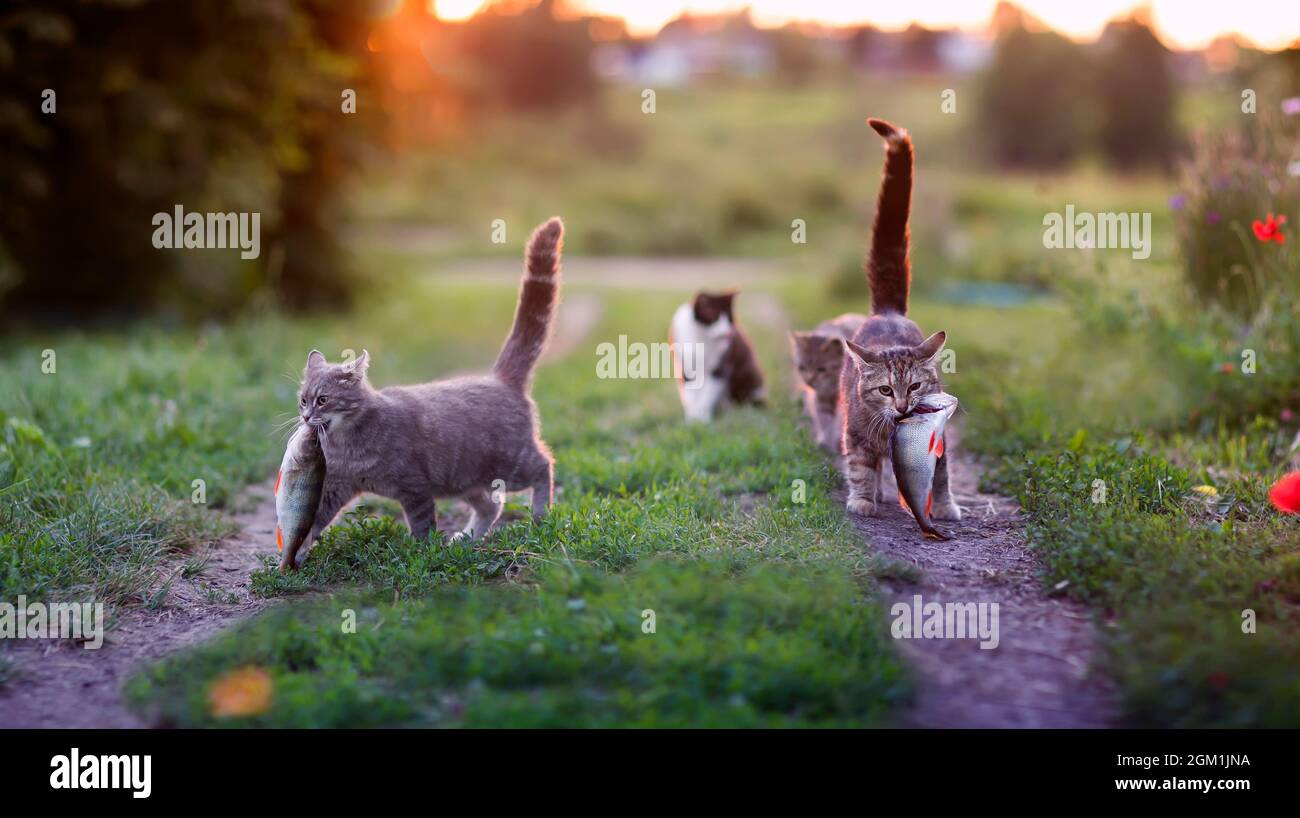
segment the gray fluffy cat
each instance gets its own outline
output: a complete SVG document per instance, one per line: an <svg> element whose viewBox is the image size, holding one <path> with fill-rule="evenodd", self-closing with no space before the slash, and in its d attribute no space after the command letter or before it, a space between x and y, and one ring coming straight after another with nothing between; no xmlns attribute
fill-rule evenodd
<svg viewBox="0 0 1300 818"><path fill-rule="evenodd" d="M536 230L529 241L515 321L491 374L374 390L366 376L369 360L367 351L351 363L329 364L318 350L309 354L299 396L299 413L304 423L317 427L326 461L325 486L313 527L295 563L300 567L309 548L345 505L363 491L391 498L400 502L413 537L424 538L435 524L435 498L461 497L474 509L468 524L455 537L482 537L502 513L502 492L531 488L533 518L545 516L553 498L553 457L540 437L539 415L530 394L532 373L546 343L558 303L559 271L563 224L554 217Z"/></svg>

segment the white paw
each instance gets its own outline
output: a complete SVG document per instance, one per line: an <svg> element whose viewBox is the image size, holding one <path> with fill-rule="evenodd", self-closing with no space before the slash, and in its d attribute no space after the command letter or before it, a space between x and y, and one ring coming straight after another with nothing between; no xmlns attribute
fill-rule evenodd
<svg viewBox="0 0 1300 818"><path fill-rule="evenodd" d="M960 508L955 502L950 500L947 504L938 504L932 509L931 518L936 520L959 521L962 517L962 513Z"/></svg>
<svg viewBox="0 0 1300 818"><path fill-rule="evenodd" d="M450 542L459 542L463 540L467 540L475 538L473 532L468 529L458 531L451 535L449 539Z"/></svg>
<svg viewBox="0 0 1300 818"><path fill-rule="evenodd" d="M848 500L845 506L849 512L865 516L876 516L877 510L877 504L873 501L863 498L855 497Z"/></svg>

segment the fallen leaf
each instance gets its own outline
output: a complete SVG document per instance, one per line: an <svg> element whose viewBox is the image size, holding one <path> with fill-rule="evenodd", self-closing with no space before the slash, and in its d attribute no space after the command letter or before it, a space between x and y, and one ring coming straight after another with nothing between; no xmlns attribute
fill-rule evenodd
<svg viewBox="0 0 1300 818"><path fill-rule="evenodd" d="M214 717L223 718L257 715L265 712L270 706L274 685L270 675L260 667L250 666L231 671L216 680L209 693L210 712Z"/></svg>

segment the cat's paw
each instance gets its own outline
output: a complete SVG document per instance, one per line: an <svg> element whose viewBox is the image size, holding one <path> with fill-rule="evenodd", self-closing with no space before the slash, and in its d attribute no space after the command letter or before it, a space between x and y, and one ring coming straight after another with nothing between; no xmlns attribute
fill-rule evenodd
<svg viewBox="0 0 1300 818"><path fill-rule="evenodd" d="M846 503L847 510L851 513L858 514L864 516L876 516L877 510L877 504L873 501L865 498L855 497L849 499Z"/></svg>
<svg viewBox="0 0 1300 818"><path fill-rule="evenodd" d="M466 540L473 539L473 533L467 530L461 530L452 534L449 538L449 542L454 543Z"/></svg>
<svg viewBox="0 0 1300 818"><path fill-rule="evenodd" d="M947 503L937 504L932 508L931 514L931 518L936 520L955 521L961 520L962 516L961 508L951 498Z"/></svg>

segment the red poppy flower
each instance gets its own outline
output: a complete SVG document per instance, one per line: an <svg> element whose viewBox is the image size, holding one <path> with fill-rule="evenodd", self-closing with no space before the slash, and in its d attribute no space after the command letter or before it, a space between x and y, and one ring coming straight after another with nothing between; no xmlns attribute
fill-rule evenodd
<svg viewBox="0 0 1300 818"><path fill-rule="evenodd" d="M1300 472L1293 472L1283 477L1270 489L1269 497L1274 506L1285 513L1295 514L1300 513Z"/></svg>
<svg viewBox="0 0 1300 818"><path fill-rule="evenodd" d="M1285 243L1285 237L1281 231L1282 226L1286 223L1286 215L1276 217L1270 213L1265 221L1255 220L1251 225L1256 238L1262 242L1274 241L1280 244Z"/></svg>

